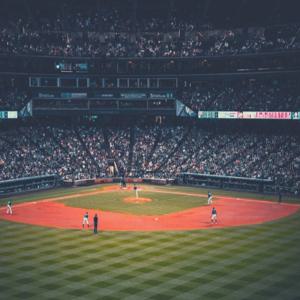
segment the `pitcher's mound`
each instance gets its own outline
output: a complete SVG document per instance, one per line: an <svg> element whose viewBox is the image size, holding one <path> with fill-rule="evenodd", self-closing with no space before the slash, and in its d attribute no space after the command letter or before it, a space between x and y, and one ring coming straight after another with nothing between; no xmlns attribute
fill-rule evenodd
<svg viewBox="0 0 300 300"><path fill-rule="evenodd" d="M150 202L153 200L149 198L138 197L140 198L132 197L127 197L122 200L126 203L141 204L145 203Z"/></svg>

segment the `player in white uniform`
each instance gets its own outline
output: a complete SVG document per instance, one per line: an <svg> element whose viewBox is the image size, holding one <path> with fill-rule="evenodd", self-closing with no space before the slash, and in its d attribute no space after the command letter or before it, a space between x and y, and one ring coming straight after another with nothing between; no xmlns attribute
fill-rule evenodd
<svg viewBox="0 0 300 300"><path fill-rule="evenodd" d="M12 209L12 203L13 202L9 201L8 200L6 213L12 215L13 214Z"/></svg>
<svg viewBox="0 0 300 300"><path fill-rule="evenodd" d="M134 182L134 188L136 199L139 198L138 192L138 188L136 184Z"/></svg>
<svg viewBox="0 0 300 300"><path fill-rule="evenodd" d="M89 218L88 213L87 211L84 215L83 219L82 228L84 228L84 226L86 223L89 228L89 223L88 216Z"/></svg>
<svg viewBox="0 0 300 300"><path fill-rule="evenodd" d="M208 205L211 205L212 203L212 194L209 190L208 195Z"/></svg>

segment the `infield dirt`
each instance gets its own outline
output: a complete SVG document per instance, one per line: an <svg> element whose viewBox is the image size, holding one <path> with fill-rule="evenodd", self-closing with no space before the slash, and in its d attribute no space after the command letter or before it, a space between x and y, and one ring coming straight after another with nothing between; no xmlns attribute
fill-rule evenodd
<svg viewBox="0 0 300 300"><path fill-rule="evenodd" d="M207 205L181 211L158 216L136 215L91 209L88 210L91 216L97 212L100 217L100 226L101 230L114 231L114 230L125 231L154 231L177 230L191 230L215 228L219 228L257 224L267 222L286 217L298 211L300 206L295 204L281 204L273 202L264 201L260 201L253 199L248 199L224 197L215 197L214 204L218 213L218 224L211 225L210 218L212 206ZM90 192L83 192L76 194L46 199L38 201L22 203L14 206L14 215L5 215L6 207L0 208L0 218L14 222L24 223L33 225L58 228L77 229L81 229L82 218L87 209L66 206L58 201L61 200L87 196L110 192L121 189L118 187L113 187L108 190L102 190ZM196 196L196 194L178 192L178 194L182 194ZM163 192L158 190L151 190L151 192ZM130 197L135 202L136 198ZM176 192L170 192L170 194L175 194Z"/></svg>

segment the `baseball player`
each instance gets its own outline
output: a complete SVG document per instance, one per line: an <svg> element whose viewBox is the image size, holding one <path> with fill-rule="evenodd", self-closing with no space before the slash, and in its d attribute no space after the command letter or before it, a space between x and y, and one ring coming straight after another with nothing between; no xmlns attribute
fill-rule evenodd
<svg viewBox="0 0 300 300"><path fill-rule="evenodd" d="M211 222L214 224L218 223L217 222L217 212L215 208L216 207L213 207L211 215Z"/></svg>
<svg viewBox="0 0 300 300"><path fill-rule="evenodd" d="M98 217L97 212L94 216L93 220L94 226L94 234L97 234L98 232Z"/></svg>
<svg viewBox="0 0 300 300"><path fill-rule="evenodd" d="M212 194L209 190L208 195L208 205L211 205L212 203Z"/></svg>
<svg viewBox="0 0 300 300"><path fill-rule="evenodd" d="M83 219L82 228L84 228L84 226L86 223L89 228L89 222L88 218L89 218L88 212L87 211L84 215Z"/></svg>
<svg viewBox="0 0 300 300"><path fill-rule="evenodd" d="M134 184L134 189L136 198L139 198L138 192L138 188L135 182Z"/></svg>
<svg viewBox="0 0 300 300"><path fill-rule="evenodd" d="M13 214L12 209L12 202L9 200L7 204L7 208L6 213L12 215Z"/></svg>

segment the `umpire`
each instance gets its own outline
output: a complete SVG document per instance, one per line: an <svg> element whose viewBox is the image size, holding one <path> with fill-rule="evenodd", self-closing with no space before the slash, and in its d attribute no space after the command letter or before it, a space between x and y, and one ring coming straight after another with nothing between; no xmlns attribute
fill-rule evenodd
<svg viewBox="0 0 300 300"><path fill-rule="evenodd" d="M97 234L98 232L98 217L97 212L94 216L93 220L94 228L94 234Z"/></svg>

